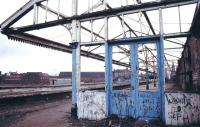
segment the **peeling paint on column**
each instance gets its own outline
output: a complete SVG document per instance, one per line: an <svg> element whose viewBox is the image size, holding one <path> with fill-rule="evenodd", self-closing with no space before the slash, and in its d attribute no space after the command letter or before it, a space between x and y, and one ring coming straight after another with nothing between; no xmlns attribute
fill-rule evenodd
<svg viewBox="0 0 200 127"><path fill-rule="evenodd" d="M200 122L200 96L199 94L181 93L166 93L165 96L165 106L166 124L169 125L178 125L182 126L185 125L189 125L193 124L198 123Z"/></svg>
<svg viewBox="0 0 200 127"><path fill-rule="evenodd" d="M78 104L77 102L78 108L78 118L88 119L91 120L100 120L104 118L106 118L106 93L104 92L90 91L86 91L84 92L79 92L78 95Z"/></svg>

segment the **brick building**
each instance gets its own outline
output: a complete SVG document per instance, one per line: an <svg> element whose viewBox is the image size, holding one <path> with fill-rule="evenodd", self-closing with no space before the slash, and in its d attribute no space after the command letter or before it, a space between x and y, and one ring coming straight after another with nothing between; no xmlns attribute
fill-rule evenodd
<svg viewBox="0 0 200 127"><path fill-rule="evenodd" d="M28 72L23 75L23 80L22 78L23 82L23 83L28 84L48 84L49 82L49 75L45 73L39 72Z"/></svg>
<svg viewBox="0 0 200 127"><path fill-rule="evenodd" d="M21 84L22 82L22 78L23 74L19 74L16 72L9 72L3 75L2 76L2 83L5 84Z"/></svg>
<svg viewBox="0 0 200 127"><path fill-rule="evenodd" d="M103 72L81 72L81 82L90 83L100 82L104 82L105 80L105 73ZM72 78L72 72L60 72L59 77L60 78L68 78L66 79Z"/></svg>
<svg viewBox="0 0 200 127"><path fill-rule="evenodd" d="M116 82L130 82L131 77L131 73L129 69L127 68L125 69L118 69L113 71L113 81Z"/></svg>
<svg viewBox="0 0 200 127"><path fill-rule="evenodd" d="M176 70L178 84L182 87L184 91L189 92L195 92L200 93L200 53L200 28L199 30L200 22L200 9L197 9L195 13L194 18L192 22L192 27L191 25L190 31L192 34L192 35L188 37L182 53L182 57L179 59L178 63L177 72Z"/></svg>
<svg viewBox="0 0 200 127"><path fill-rule="evenodd" d="M49 75L41 72L32 72L22 73L20 74L16 72L11 72L7 73L1 76L2 77L1 82L4 84L48 84L49 82Z"/></svg>

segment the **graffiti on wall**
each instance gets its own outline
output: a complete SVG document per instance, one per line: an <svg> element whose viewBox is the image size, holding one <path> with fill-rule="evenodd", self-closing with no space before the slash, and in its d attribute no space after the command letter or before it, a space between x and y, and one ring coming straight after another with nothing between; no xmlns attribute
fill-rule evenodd
<svg viewBox="0 0 200 127"><path fill-rule="evenodd" d="M122 116L131 116L135 118L140 117L138 116L147 117L159 117L160 115L160 100L157 93L149 92L139 92L139 94L133 95L131 94L135 94L127 90L119 90L113 92L112 101L112 113L115 114ZM136 96L139 95L138 97ZM136 100L137 99L139 100Z"/></svg>
<svg viewBox="0 0 200 127"><path fill-rule="evenodd" d="M113 114L116 114L122 116L128 115L126 116L132 116L134 115L136 111L135 111L133 98L131 98L131 96L130 91L122 90L118 90L120 91L114 91L112 95L112 107L113 105L112 110L111 108Z"/></svg>
<svg viewBox="0 0 200 127"><path fill-rule="evenodd" d="M139 95L139 116L146 117L159 117L160 115L160 103L161 103L157 93L149 92L140 92Z"/></svg>
<svg viewBox="0 0 200 127"><path fill-rule="evenodd" d="M198 123L200 120L200 95L196 94L182 93L166 93L165 96L165 110L166 120L166 124L171 125L187 125L195 123Z"/></svg>
<svg viewBox="0 0 200 127"><path fill-rule="evenodd" d="M77 108L78 106L78 118L86 118L92 120L98 120L102 119L106 117L106 93L104 92L90 91L87 91L83 92L79 92L78 95Z"/></svg>

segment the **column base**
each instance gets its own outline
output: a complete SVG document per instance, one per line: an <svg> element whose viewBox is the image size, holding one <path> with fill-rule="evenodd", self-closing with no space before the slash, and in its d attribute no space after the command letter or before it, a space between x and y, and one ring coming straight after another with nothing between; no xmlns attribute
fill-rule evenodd
<svg viewBox="0 0 200 127"><path fill-rule="evenodd" d="M76 118L78 118L77 111L77 103L76 105L72 105L71 110L71 117L78 119Z"/></svg>
<svg viewBox="0 0 200 127"><path fill-rule="evenodd" d="M146 85L146 90L149 90L149 84Z"/></svg>

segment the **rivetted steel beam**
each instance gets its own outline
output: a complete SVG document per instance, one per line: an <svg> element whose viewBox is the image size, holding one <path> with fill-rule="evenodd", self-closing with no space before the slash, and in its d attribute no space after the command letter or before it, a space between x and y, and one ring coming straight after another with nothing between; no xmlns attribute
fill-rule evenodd
<svg viewBox="0 0 200 127"><path fill-rule="evenodd" d="M53 49L59 51L65 52L68 53L72 53L72 48L70 46L53 41L39 37L29 34L25 33L22 33L18 34L8 35L8 37L9 39L21 42L30 44L43 47ZM104 57L100 55L94 53L88 52L84 50L81 50L81 56L92 58L97 60L104 61ZM113 60L112 63L118 65L128 67L130 67L130 65L126 63L120 62L116 60Z"/></svg>
<svg viewBox="0 0 200 127"><path fill-rule="evenodd" d="M124 38L112 40L107 41L110 43L108 44L115 45L127 45L129 43L139 43L143 44L148 43L154 43L158 41L159 40L159 36L147 36L149 37L143 36L145 37L136 37Z"/></svg>
<svg viewBox="0 0 200 127"><path fill-rule="evenodd" d="M191 33L189 32L178 32L176 33L172 33L164 34L164 39L177 38L186 37L191 36Z"/></svg>
<svg viewBox="0 0 200 127"><path fill-rule="evenodd" d="M29 12L32 8L33 9L34 4L37 4L42 2L46 0L31 0L28 2L22 7L12 15L8 18L2 23L1 24L1 29L4 29L9 27L19 20L19 19Z"/></svg>
<svg viewBox="0 0 200 127"><path fill-rule="evenodd" d="M150 40L155 41L159 40L160 36L161 35L149 35L151 36L135 37L131 37L127 38L115 39L109 40L107 41L111 44L119 43L117 44L122 44L130 42L132 43L137 42L142 42L146 41L149 42ZM165 34L163 35L164 39L177 38L183 37L187 37L191 36L191 33L189 32L180 32L178 33L173 33ZM81 45L84 46L100 45L102 45L105 43L101 41L97 42L92 42L94 43L86 42L82 42Z"/></svg>
<svg viewBox="0 0 200 127"><path fill-rule="evenodd" d="M130 14L147 11L157 10L160 8L162 9L167 8L185 5L197 3L198 0L162 0L164 1L159 1L149 2L133 5L123 6L125 7L119 7L111 9L104 10L90 13L86 14L77 15L70 17L62 19L51 21L44 23L37 24L35 25L31 25L9 29L4 30L3 33L16 33L34 30L36 30L49 27L65 24L73 22L71 21L74 20L78 20L82 22L87 21L93 20L102 19L105 17L111 17L118 16L124 14Z"/></svg>

